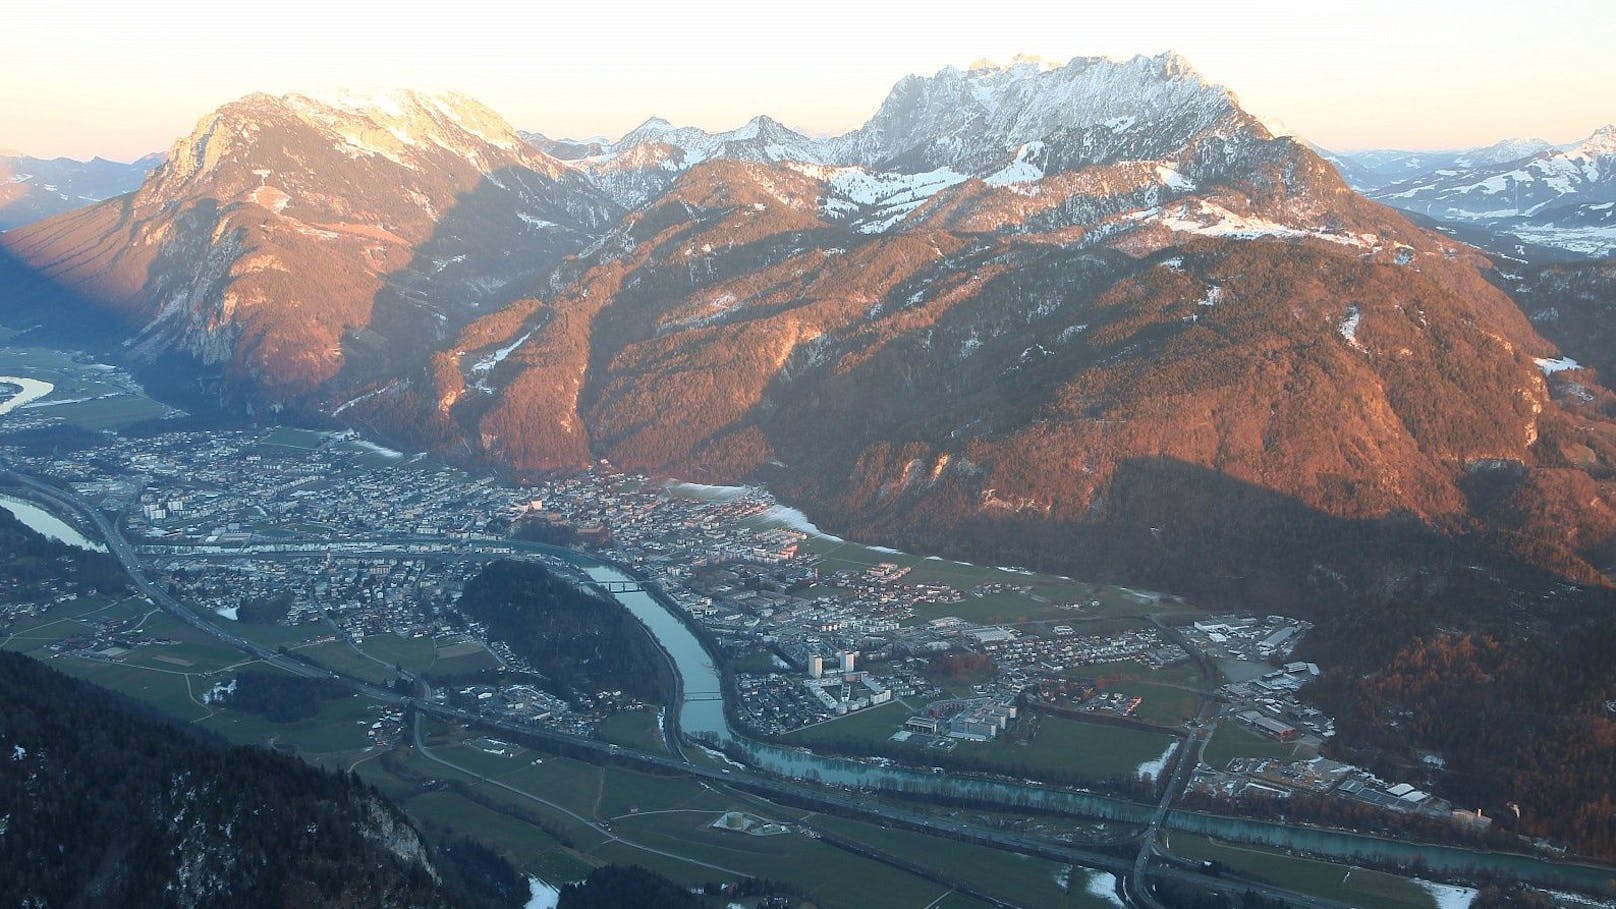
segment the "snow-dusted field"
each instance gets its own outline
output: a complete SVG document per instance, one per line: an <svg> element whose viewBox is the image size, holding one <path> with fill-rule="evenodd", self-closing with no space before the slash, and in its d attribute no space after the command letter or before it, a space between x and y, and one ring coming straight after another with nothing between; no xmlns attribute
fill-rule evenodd
<svg viewBox="0 0 1616 909"><path fill-rule="evenodd" d="M1535 358L1535 361L1546 377L1560 371L1580 369L1580 364L1575 360L1568 357L1564 357L1557 359Z"/></svg>
<svg viewBox="0 0 1616 909"><path fill-rule="evenodd" d="M1432 895L1436 902L1437 909L1469 909L1479 891L1469 888L1414 879L1414 883Z"/></svg>
<svg viewBox="0 0 1616 909"><path fill-rule="evenodd" d="M1158 779L1179 743L1175 741L1167 746L1159 757L1142 763L1136 768L1136 777L1142 778L1148 774L1153 779Z"/></svg>
<svg viewBox="0 0 1616 909"><path fill-rule="evenodd" d="M20 386L21 391L12 395L6 400L0 403L0 416L49 395L55 388L53 383L24 377L0 376L0 384Z"/></svg>
<svg viewBox="0 0 1616 909"><path fill-rule="evenodd" d="M530 898L524 909L555 909L559 901L559 889L535 877L529 877Z"/></svg>
<svg viewBox="0 0 1616 909"><path fill-rule="evenodd" d="M804 512L795 508L777 504L761 515L762 520L805 533L813 537L837 543L846 542L843 538L824 532L808 519Z"/></svg>
<svg viewBox="0 0 1616 909"><path fill-rule="evenodd" d="M1090 895L1099 898L1119 907L1127 906L1118 896L1116 891L1117 883L1116 875L1106 872L1090 872L1087 877L1085 885L1085 892Z"/></svg>

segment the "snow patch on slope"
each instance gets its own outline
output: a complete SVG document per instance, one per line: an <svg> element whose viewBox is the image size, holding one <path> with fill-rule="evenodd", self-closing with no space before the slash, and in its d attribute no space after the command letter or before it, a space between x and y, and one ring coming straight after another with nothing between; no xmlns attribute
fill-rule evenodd
<svg viewBox="0 0 1616 909"><path fill-rule="evenodd" d="M1535 362L1542 371L1545 377L1550 376L1557 372L1583 368L1576 360L1568 357L1563 357L1558 359L1544 358L1535 358Z"/></svg>
<svg viewBox="0 0 1616 909"><path fill-rule="evenodd" d="M1019 148L1013 161L1001 170L985 178L985 182L991 185L998 186L1037 181L1045 176L1045 170L1036 162L1044 158L1046 149L1044 142L1031 142L1023 145Z"/></svg>
<svg viewBox="0 0 1616 909"><path fill-rule="evenodd" d="M528 877L530 897L523 909L555 909L559 904L560 894L559 889L535 877Z"/></svg>
<svg viewBox="0 0 1616 909"><path fill-rule="evenodd" d="M1172 231L1207 236L1238 239L1281 238L1291 239L1312 237L1350 246L1373 248L1376 239L1372 236L1331 232L1319 228L1303 229L1256 216L1241 215L1212 202L1198 200L1180 206L1158 216L1159 222Z"/></svg>
<svg viewBox="0 0 1616 909"><path fill-rule="evenodd" d="M1349 307L1338 327L1339 332L1349 345L1360 351L1366 351L1366 349L1358 339L1356 334L1362 318L1361 310L1358 306L1354 305Z"/></svg>
<svg viewBox="0 0 1616 909"><path fill-rule="evenodd" d="M535 328L528 331L511 343L494 351L473 365L470 372L474 375L484 374L491 371L531 337L538 330Z"/></svg>
<svg viewBox="0 0 1616 909"><path fill-rule="evenodd" d="M828 218L854 222L855 229L863 233L883 233L891 229L938 192L966 180L967 176L947 168L917 174L873 173L861 167L803 170L815 176L826 176L826 194L820 205L821 213Z"/></svg>

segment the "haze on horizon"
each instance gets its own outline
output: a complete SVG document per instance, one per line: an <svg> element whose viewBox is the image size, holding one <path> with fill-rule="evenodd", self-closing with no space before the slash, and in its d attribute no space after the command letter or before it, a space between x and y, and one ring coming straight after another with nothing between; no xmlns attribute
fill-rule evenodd
<svg viewBox="0 0 1616 909"><path fill-rule="evenodd" d="M25 0L6 14L14 44L0 60L0 147L34 155L130 159L167 147L212 108L253 91L326 93L390 88L455 89L483 101L518 127L557 136L619 135L653 115L714 130L731 128L762 112L805 132L834 135L861 124L903 75L1032 53L1060 63L1076 56L1128 57L1176 50L1274 128L1337 150L1482 146L1508 136L1537 136L1556 143L1575 140L1616 119L1616 58L1605 45L1616 30L1616 6L1600 0L1544 0L1530 9L1493 0L1466 2L1320 4L1305 14L1274 0L1213 4L1175 0L1127 3L1027 0L1008 10L983 2L926 2L879 6L834 0L775 7L724 0L702 6L631 2L611 5L472 3L429 9L382 3L318 4L305 0L241 7L182 2L158 8L130 4L65 6Z"/></svg>

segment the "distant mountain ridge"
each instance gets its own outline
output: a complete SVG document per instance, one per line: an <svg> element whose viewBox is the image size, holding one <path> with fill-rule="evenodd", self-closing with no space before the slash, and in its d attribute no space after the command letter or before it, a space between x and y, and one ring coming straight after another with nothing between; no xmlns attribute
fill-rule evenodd
<svg viewBox="0 0 1616 909"><path fill-rule="evenodd" d="M613 143L602 140L549 140L541 134L525 134L536 147L566 161L589 177L601 191L626 208L633 208L665 190L679 174L704 161L718 159L772 163L784 161L823 162L828 151L822 143L794 131L761 114L734 130L715 134L693 127L678 127L661 118L652 117Z"/></svg>
<svg viewBox="0 0 1616 909"><path fill-rule="evenodd" d="M7 152L0 154L0 231L9 230L137 189L147 174L163 161L163 154L155 153L128 163L113 162L97 157L85 162L66 158L42 159Z"/></svg>
<svg viewBox="0 0 1616 909"><path fill-rule="evenodd" d="M1584 140L1557 147L1539 139L1506 140L1483 149L1443 153L1368 152L1328 155L1355 188L1382 202L1443 221L1477 225L1536 244L1563 249L1582 256L1600 257L1616 252L1616 124L1600 128Z"/></svg>
<svg viewBox="0 0 1616 909"><path fill-rule="evenodd" d="M1180 56L1172 53L1120 62L1098 57L1080 57L1056 67L1025 56L1003 65L981 61L966 70L948 66L931 76L910 76L900 80L872 118L861 128L829 139L805 136L762 114L730 132L714 133L653 117L616 140L553 140L536 133L525 134L540 149L572 163L621 204L631 208L662 192L678 174L703 161L717 159L766 163L788 162L863 168L872 172L911 174L943 171L963 176L1025 180L1040 176L1115 161L1173 157L1181 138L1221 126L1231 137L1256 125L1227 90L1207 82ZM1058 149L1054 158L1044 154L1045 147Z"/></svg>

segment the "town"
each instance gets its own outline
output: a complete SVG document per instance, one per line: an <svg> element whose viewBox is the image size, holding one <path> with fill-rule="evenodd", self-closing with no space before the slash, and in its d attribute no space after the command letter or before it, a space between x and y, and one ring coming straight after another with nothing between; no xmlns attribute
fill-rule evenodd
<svg viewBox="0 0 1616 909"><path fill-rule="evenodd" d="M1002 568L972 566L847 543L823 533L761 490L659 482L600 464L586 473L510 485L376 446L351 434L285 429L114 437L68 458L4 449L15 463L68 484L81 497L122 518L130 541L173 595L272 640L297 659L378 682L417 677L444 703L555 731L592 736L619 716L648 708L619 690L548 692L521 656L455 607L463 586L490 558L519 555L573 570L545 546L590 547L646 575L715 641L736 687L735 720L751 736L884 760L968 761L971 769L1057 781L1149 779L1162 771L1205 694L1198 659L1218 666L1219 733L1191 778L1191 792L1225 801L1327 793L1390 812L1448 816L1471 826L1488 822L1406 782L1392 783L1321 755L1334 732L1332 721L1297 696L1319 667L1287 658L1310 625L1284 616L1207 616L1176 599ZM53 648L111 663L162 639L131 619L109 619ZM1 606L0 628L39 611L40 603Z"/></svg>

